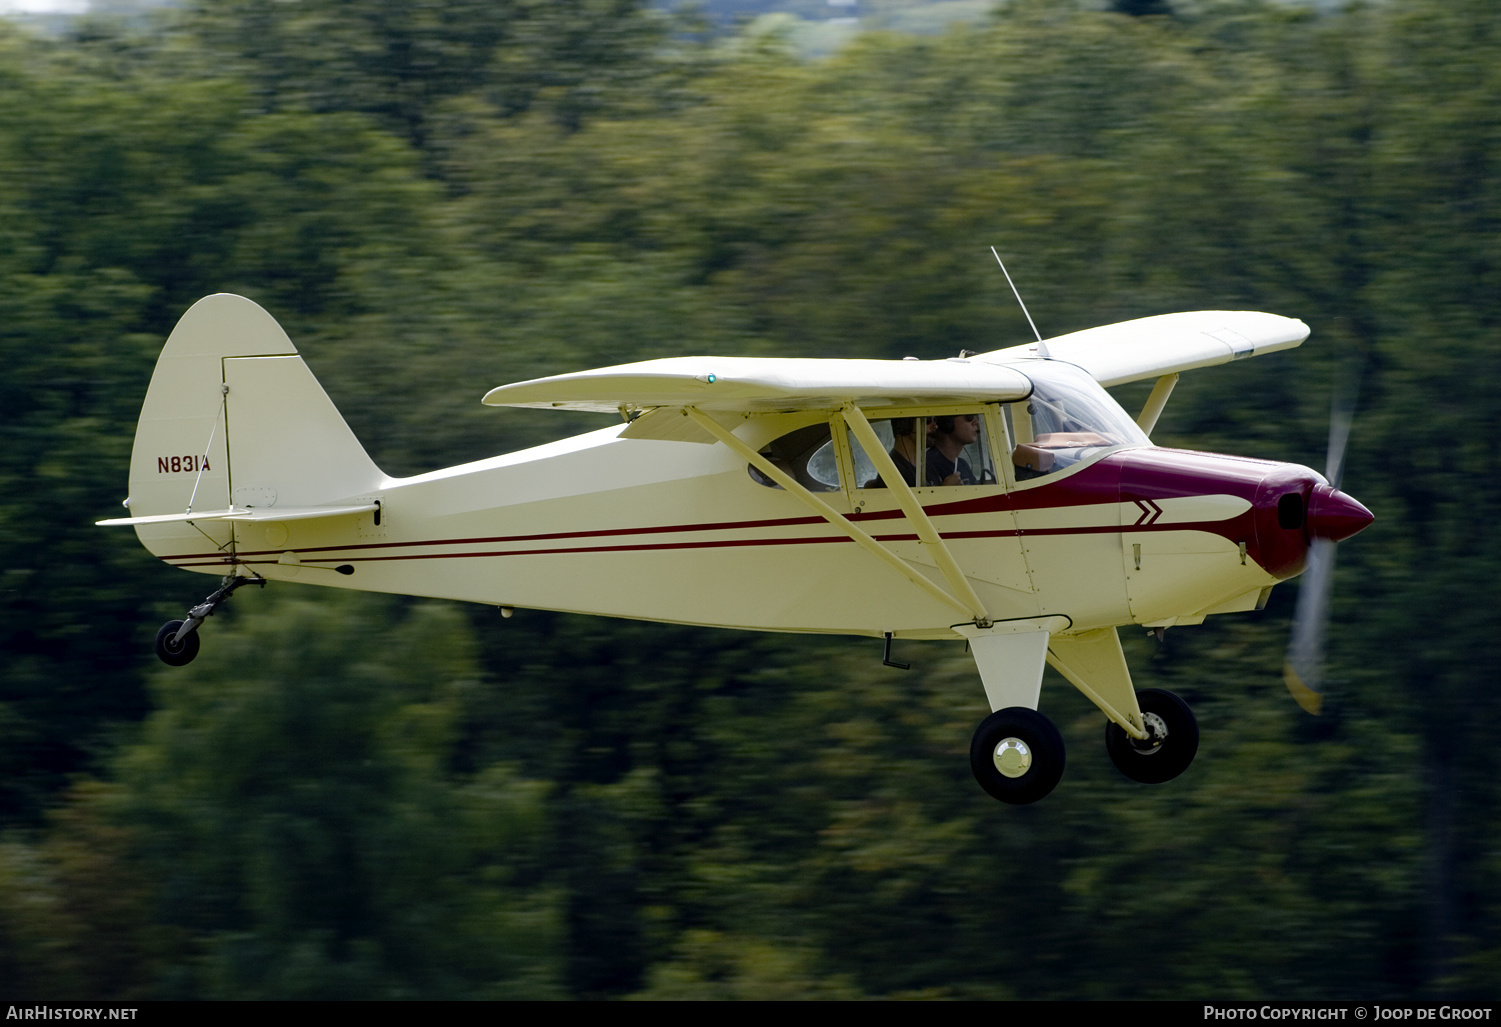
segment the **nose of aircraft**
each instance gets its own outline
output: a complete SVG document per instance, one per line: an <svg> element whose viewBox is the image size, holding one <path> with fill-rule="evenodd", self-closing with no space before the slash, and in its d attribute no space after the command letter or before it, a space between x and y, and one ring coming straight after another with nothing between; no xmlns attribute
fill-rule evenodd
<svg viewBox="0 0 1501 1027"><path fill-rule="evenodd" d="M1303 571L1311 542L1321 539L1336 543L1352 536L1374 521L1372 513L1361 503L1327 484L1321 475L1305 467L1285 463L1276 467L1260 481L1254 502L1256 526L1257 562L1278 578L1288 578Z"/></svg>
<svg viewBox="0 0 1501 1027"><path fill-rule="evenodd" d="M1307 520L1309 536L1335 542L1342 541L1354 535L1373 522L1374 516L1363 504L1342 492L1327 485L1318 485L1313 489L1309 499Z"/></svg>
<svg viewBox="0 0 1501 1027"><path fill-rule="evenodd" d="M1353 536L1375 520L1371 512L1359 502L1329 485L1324 476L1305 466L1170 450L1138 449L1122 454L1113 465L1120 467L1119 497L1141 511L1139 524L1155 524L1158 530L1166 530L1151 513L1163 499L1233 495L1251 501L1245 517L1223 522L1222 537L1245 546L1243 558L1253 561L1280 581L1304 572L1311 546L1317 539L1335 543Z"/></svg>

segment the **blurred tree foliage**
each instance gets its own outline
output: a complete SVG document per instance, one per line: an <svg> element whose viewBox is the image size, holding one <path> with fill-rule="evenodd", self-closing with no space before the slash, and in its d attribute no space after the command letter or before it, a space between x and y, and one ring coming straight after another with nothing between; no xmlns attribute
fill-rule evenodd
<svg viewBox="0 0 1501 1027"><path fill-rule="evenodd" d="M701 46L685 27L632 0L447 2L207 0L141 28L88 20L48 41L0 24L0 654L0 978L14 997L958 997L1493 998L1501 981L1496 677L1501 651L1489 598L1501 551L1484 529L1501 508L1501 374L1501 14L1486 0L1408 0L1324 12L1251 0L1108 5L1014 0L986 23L932 38L869 34L829 60L801 64L770 33ZM1000 808L971 783L963 756L985 703L970 661L954 647L912 646L910 674L881 668L871 645L492 611L284 588L242 595L214 621L200 661L175 671L154 664L150 634L212 585L165 572L122 536L90 525L117 510L135 418L156 351L179 313L207 291L241 291L278 316L382 467L401 475L542 441L598 421L481 409L484 387L564 370L689 351L895 357L1003 347L1031 334L985 248L1002 251L1045 334L1180 308L1261 308L1303 317L1315 334L1301 351L1186 376L1158 429L1158 442L1321 464L1330 393L1363 368L1347 481L1379 521L1341 551L1329 714L1306 720L1287 703L1278 674L1293 585L1255 614L1126 644L1139 684L1173 687L1196 705L1205 738L1186 776L1153 790L1123 782L1103 756L1099 713L1055 678L1044 696L1072 752L1064 786L1038 807Z"/></svg>

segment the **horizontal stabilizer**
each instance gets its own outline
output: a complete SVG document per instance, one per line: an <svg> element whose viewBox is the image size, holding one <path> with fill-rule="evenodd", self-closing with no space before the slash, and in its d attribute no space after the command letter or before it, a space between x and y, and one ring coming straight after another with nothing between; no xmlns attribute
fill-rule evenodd
<svg viewBox="0 0 1501 1027"><path fill-rule="evenodd" d="M1309 336L1309 329L1302 321L1267 313L1247 311L1198 311L1161 315L1088 329L1047 340L1042 344L1048 358L1074 363L1089 372L1100 384L1107 387L1297 347ZM975 359L1004 364L1041 357L1037 342L982 354Z"/></svg>
<svg viewBox="0 0 1501 1027"><path fill-rule="evenodd" d="M309 520L336 517L378 511L381 505L373 500L368 502L339 506L276 508L235 508L133 517L108 519L95 522L99 526L127 526L205 521L258 522Z"/></svg>
<svg viewBox="0 0 1501 1027"><path fill-rule="evenodd" d="M488 405L603 412L664 407L695 407L702 410L750 412L833 409L849 401L861 406L920 405L968 402L1017 401L1030 395L1033 386L1022 373L995 364L955 359L931 361L858 359L681 357L661 359L554 376L504 386L491 390L482 401Z"/></svg>

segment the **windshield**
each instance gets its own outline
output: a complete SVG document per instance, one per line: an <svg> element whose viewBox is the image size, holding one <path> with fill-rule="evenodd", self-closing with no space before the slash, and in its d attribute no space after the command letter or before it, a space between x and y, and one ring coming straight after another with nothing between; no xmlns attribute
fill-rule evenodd
<svg viewBox="0 0 1501 1027"><path fill-rule="evenodd" d="M1058 472L1103 449L1125 446L1150 445L1149 439L1111 396L1086 372L1074 365L1053 361L1037 361L1019 367L1034 384L1034 393L1028 400L1007 405L1005 411L1014 444L1013 457L1018 481Z"/></svg>

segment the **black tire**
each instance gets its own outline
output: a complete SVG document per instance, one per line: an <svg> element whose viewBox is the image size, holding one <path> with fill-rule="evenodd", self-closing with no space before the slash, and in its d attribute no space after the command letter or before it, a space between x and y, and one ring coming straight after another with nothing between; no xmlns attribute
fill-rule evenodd
<svg viewBox="0 0 1501 1027"><path fill-rule="evenodd" d="M993 713L980 724L973 737L970 753L972 771L982 788L995 799L1014 805L1030 804L1048 795L1061 780L1065 764L1065 748L1061 735L1049 719L1036 711L1022 707L1011 707Z"/></svg>
<svg viewBox="0 0 1501 1027"><path fill-rule="evenodd" d="M1144 689L1137 693L1138 703L1151 731L1165 734L1150 745L1135 741L1120 727L1111 721L1106 727L1106 748L1113 763L1127 777L1138 782L1150 784L1163 783L1179 776L1193 762L1199 743L1199 731L1193 712L1186 702L1170 691L1159 689Z"/></svg>
<svg viewBox="0 0 1501 1027"><path fill-rule="evenodd" d="M173 620L163 625L157 634L155 643L156 653L163 662L172 666L183 666L192 661L199 652L200 639L196 630L179 641L174 641L173 637L183 624L182 620Z"/></svg>

